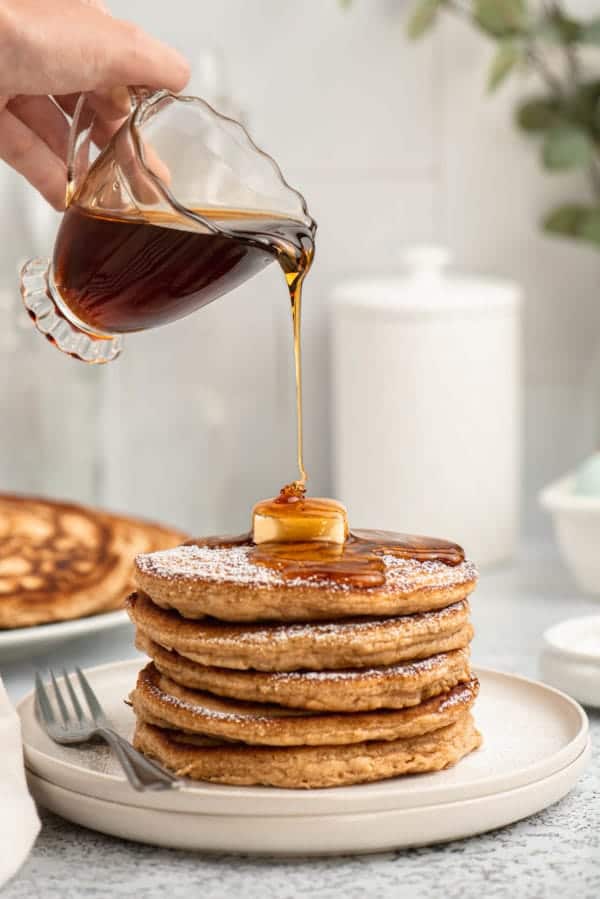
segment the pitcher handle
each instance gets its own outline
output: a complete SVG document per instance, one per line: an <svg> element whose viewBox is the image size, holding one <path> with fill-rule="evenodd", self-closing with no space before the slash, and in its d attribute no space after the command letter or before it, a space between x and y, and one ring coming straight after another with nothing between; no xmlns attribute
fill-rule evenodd
<svg viewBox="0 0 600 899"><path fill-rule="evenodd" d="M92 142L92 131L98 114L88 94L82 93L77 100L72 118L67 150L67 176L66 199L65 205L68 206L87 175L90 167L90 149ZM126 87L130 102L129 114L155 91L143 85Z"/></svg>
<svg viewBox="0 0 600 899"><path fill-rule="evenodd" d="M78 98L72 118L67 151L67 180L65 206L69 205L76 191L85 177L90 166L89 151L92 128L97 114L89 104L86 95L82 93Z"/></svg>

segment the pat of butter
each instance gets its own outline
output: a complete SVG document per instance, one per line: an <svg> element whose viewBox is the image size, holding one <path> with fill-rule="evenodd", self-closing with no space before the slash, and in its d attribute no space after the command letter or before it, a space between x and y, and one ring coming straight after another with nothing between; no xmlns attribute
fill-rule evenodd
<svg viewBox="0 0 600 899"><path fill-rule="evenodd" d="M322 498L294 498L291 502L272 499L260 502L253 509L253 539L256 544L296 542L300 543L316 541L338 544L344 544L348 535L347 513L344 506L334 500Z"/></svg>

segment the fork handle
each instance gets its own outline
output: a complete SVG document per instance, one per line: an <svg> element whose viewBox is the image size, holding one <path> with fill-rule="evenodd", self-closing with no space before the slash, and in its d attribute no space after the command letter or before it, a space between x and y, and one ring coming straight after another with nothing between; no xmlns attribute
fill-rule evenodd
<svg viewBox="0 0 600 899"><path fill-rule="evenodd" d="M100 727L97 732L109 745L117 757L130 784L135 790L140 791L151 789L157 790L170 788L179 782L178 778L166 771L137 751L128 741L115 731L107 727Z"/></svg>

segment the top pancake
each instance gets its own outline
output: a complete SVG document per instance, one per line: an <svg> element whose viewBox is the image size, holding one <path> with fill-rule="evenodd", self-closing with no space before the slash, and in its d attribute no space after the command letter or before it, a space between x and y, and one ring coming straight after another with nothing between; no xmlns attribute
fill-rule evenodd
<svg viewBox="0 0 600 899"><path fill-rule="evenodd" d="M285 580L276 570L251 562L248 557L250 546L218 547L187 545L168 550L138 555L135 565L135 582L158 606L175 609L186 618L212 617L226 621L313 621L365 615L374 616L393 616L440 609L465 598L475 588L477 573L475 566L469 560L453 566L438 562L421 562L384 555L385 583L380 587L359 588L323 578L300 578Z"/></svg>
<svg viewBox="0 0 600 899"><path fill-rule="evenodd" d="M40 498L0 495L0 628L13 628L75 618L120 607L131 588L133 559L136 553L172 546L181 541L182 532L127 517L114 515L69 503L55 502Z"/></svg>

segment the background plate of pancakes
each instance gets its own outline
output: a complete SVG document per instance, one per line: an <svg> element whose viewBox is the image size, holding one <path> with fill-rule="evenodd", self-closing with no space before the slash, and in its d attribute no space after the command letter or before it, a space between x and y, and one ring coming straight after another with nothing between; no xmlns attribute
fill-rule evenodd
<svg viewBox="0 0 600 899"><path fill-rule="evenodd" d="M39 498L0 494L0 663L46 651L50 645L78 636L116 626L126 621L126 613L119 611L132 587L133 561L136 554L173 546L182 541L183 534L171 528L74 504Z"/></svg>
<svg viewBox="0 0 600 899"><path fill-rule="evenodd" d="M187 781L182 788L164 793L137 793L129 787L107 747L69 748L54 744L36 722L32 693L19 704L29 785L35 800L71 821L120 837L174 848L276 854L320 854L385 850L461 838L512 823L557 801L570 790L589 761L590 749L586 716L576 703L557 691L521 677L480 669L481 693L474 711L477 725L485 735L485 745L455 766L439 772L397 778L376 783L317 790L295 790L266 787L236 787ZM123 701L136 682L140 659L99 667L88 672L92 684L120 732L131 740L135 724L133 710Z"/></svg>
<svg viewBox="0 0 600 899"><path fill-rule="evenodd" d="M126 611L118 610L69 621L0 631L0 666L21 659L28 659L48 653L52 648L70 640L126 625L128 620Z"/></svg>

